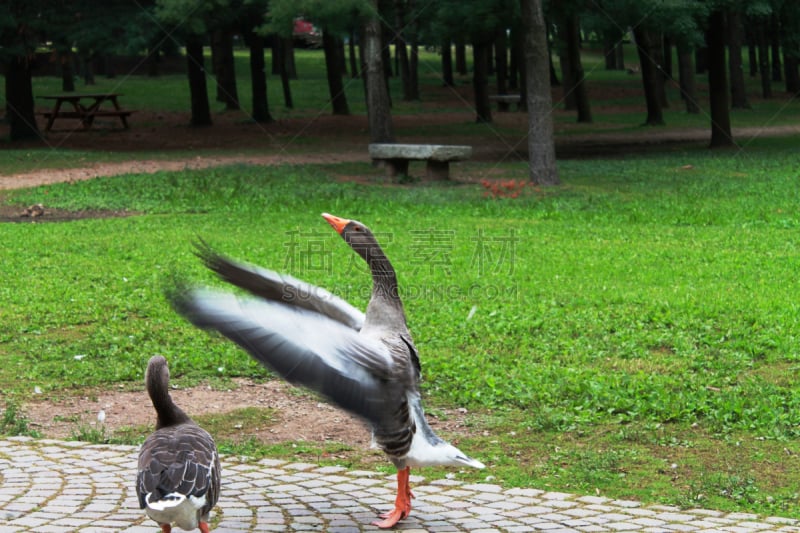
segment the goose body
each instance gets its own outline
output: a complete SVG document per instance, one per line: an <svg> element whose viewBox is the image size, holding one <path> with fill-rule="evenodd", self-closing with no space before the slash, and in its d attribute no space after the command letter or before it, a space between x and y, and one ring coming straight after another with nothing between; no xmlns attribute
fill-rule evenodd
<svg viewBox="0 0 800 533"><path fill-rule="evenodd" d="M173 403L168 391L169 373L166 361L162 356L154 356L148 364L145 380L149 396L157 413L156 431L147 438L140 449L136 487L140 508L145 509L147 515L158 523L164 533L170 533L173 524L187 531L198 529L204 533L209 533L208 519L210 511L217 503L220 487L220 463L215 443L211 435L201 428Z"/></svg>
<svg viewBox="0 0 800 533"><path fill-rule="evenodd" d="M372 295L365 313L327 291L293 278L231 260L216 253L206 246L200 247L198 256L223 279L250 292L252 297L238 296L226 291L203 289L175 290L171 296L175 309L198 327L217 331L240 345L262 364L272 369L289 382L312 389L340 407L361 417L372 430L374 443L383 450L398 470L398 493L393 510L380 516L385 519L374 523L383 528L391 527L410 513L412 495L408 486L409 468L434 465L484 468L482 463L468 456L436 435L427 423L421 401L419 356L407 326L402 303L398 295L395 271L370 230L359 222L324 214L324 218L369 265L373 280Z"/></svg>

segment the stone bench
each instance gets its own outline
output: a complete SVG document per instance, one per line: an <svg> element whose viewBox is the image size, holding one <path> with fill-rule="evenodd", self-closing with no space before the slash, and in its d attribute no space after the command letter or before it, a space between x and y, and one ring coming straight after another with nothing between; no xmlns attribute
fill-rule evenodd
<svg viewBox="0 0 800 533"><path fill-rule="evenodd" d="M505 95L490 95L489 97L490 101L495 101L498 105L498 111L502 112L509 111L511 104L516 104L518 110L519 109L520 103L520 94L507 94Z"/></svg>
<svg viewBox="0 0 800 533"><path fill-rule="evenodd" d="M434 145L412 144L390 144L374 143L369 145L369 155L373 161L382 161L387 169L387 176L391 178L400 175L408 175L409 160L426 160L426 175L427 179L443 180L449 178L449 162L454 161L468 160L472 154L472 147L460 145Z"/></svg>

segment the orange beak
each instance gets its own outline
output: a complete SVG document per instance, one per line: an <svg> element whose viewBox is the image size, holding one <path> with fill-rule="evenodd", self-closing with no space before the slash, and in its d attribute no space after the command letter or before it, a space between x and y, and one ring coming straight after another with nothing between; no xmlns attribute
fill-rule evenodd
<svg viewBox="0 0 800 533"><path fill-rule="evenodd" d="M337 233L341 234L345 227L350 221L350 220L340 218L333 215L327 213L323 213L322 216L334 229Z"/></svg>

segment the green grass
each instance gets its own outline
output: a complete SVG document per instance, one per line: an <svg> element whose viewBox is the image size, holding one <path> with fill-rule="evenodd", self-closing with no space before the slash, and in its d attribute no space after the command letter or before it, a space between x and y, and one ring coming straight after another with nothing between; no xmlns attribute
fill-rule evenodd
<svg viewBox="0 0 800 533"><path fill-rule="evenodd" d="M782 142L759 141L736 153L687 152L630 157L623 161L565 161L560 164L564 187L529 191L517 200L485 198L481 185L417 185L402 187L338 182L337 175L352 175L359 165L236 167L108 178L8 192L4 201L21 205L42 201L53 208L130 209L141 216L63 223L5 225L0 318L0 387L11 401L20 402L38 385L46 396L120 383L139 384L147 359L156 352L166 356L177 384L244 376L263 378L267 373L230 343L196 330L172 313L161 292L174 273L208 284L218 284L193 255L191 241L200 236L224 253L284 271L333 290L363 307L371 282L359 261L318 215L323 211L360 219L377 231L398 272L409 321L422 356L427 405L470 409L470 428L457 444L489 464L489 471L458 474L465 479L484 479L487 474L504 483L673 503L800 516L793 481L800 472L784 455L799 453L800 393L794 378L800 365L797 263L800 256L800 202L796 171L800 158ZM356 464L376 461L362 450L333 451L297 442L307 457ZM230 452L293 456L292 443L264 448L252 439L224 442ZM524 164L495 165L503 176L525 177Z"/></svg>

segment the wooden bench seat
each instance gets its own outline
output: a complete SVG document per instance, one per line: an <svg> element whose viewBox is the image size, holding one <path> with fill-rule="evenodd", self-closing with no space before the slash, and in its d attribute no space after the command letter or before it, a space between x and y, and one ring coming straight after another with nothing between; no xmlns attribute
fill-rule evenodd
<svg viewBox="0 0 800 533"><path fill-rule="evenodd" d="M509 111L511 104L516 104L518 111L520 106L520 94L505 94L503 95L490 95L489 97L490 101L495 101L498 105L498 111L502 112Z"/></svg>
<svg viewBox="0 0 800 533"><path fill-rule="evenodd" d="M399 175L408 175L409 160L426 160L426 175L427 179L441 180L449 178L449 162L454 161L468 160L472 154L472 147L460 145L439 145L405 144L373 143L369 145L369 154L372 160L383 162L386 169L388 177L393 178Z"/></svg>
<svg viewBox="0 0 800 533"><path fill-rule="evenodd" d="M96 117L119 117L124 127L128 128L127 118L133 114L133 111L129 110L99 110L92 112L66 111L59 111L56 118L73 119L83 120L89 127ZM52 111L38 113L49 121L53 115Z"/></svg>

